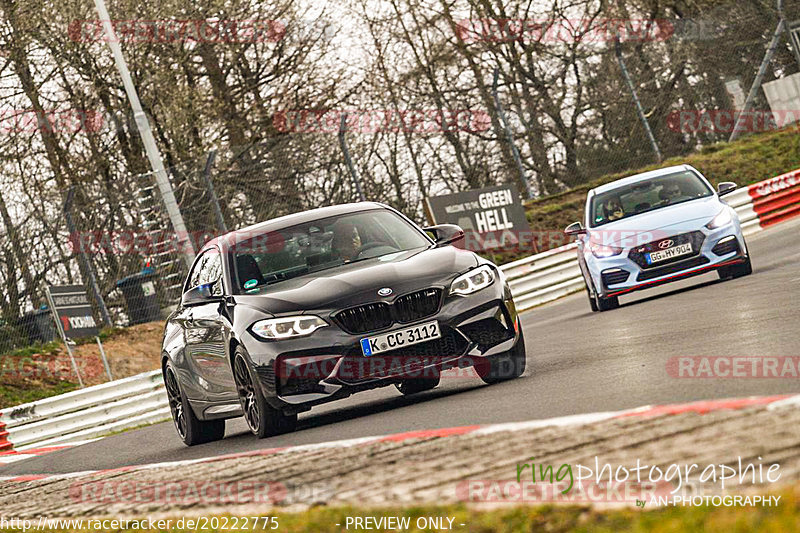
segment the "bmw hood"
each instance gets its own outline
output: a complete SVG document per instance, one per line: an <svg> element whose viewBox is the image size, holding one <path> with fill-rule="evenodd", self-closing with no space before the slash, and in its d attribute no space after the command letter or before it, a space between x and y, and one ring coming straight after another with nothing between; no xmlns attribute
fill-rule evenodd
<svg viewBox="0 0 800 533"><path fill-rule="evenodd" d="M237 304L242 304L275 315L339 309L384 299L378 295L378 290L384 288L392 289L392 293L385 299L390 300L398 295L437 285L443 286L456 275L478 265L477 257L471 252L462 250L452 246L396 253L339 266L263 287L258 293L234 296Z"/></svg>
<svg viewBox="0 0 800 533"><path fill-rule="evenodd" d="M610 245L620 245L624 247L628 247L690 231L696 231L712 219L725 207L716 196L712 196L654 210L617 221L605 224L599 227L589 229L589 237L594 242Z"/></svg>

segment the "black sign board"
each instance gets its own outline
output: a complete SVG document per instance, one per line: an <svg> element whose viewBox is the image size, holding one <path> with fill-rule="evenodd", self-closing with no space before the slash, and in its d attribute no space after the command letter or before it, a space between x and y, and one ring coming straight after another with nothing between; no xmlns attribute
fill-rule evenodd
<svg viewBox="0 0 800 533"><path fill-rule="evenodd" d="M511 247L518 245L521 240L530 240L530 228L515 185L498 186L426 198L428 217L433 224L457 224L465 230L466 235L464 248L476 251Z"/></svg>
<svg viewBox="0 0 800 533"><path fill-rule="evenodd" d="M48 298L63 332L66 337L72 339L96 336L99 331L94 319L91 305L88 300L84 287L80 285L67 285L65 286L47 286Z"/></svg>

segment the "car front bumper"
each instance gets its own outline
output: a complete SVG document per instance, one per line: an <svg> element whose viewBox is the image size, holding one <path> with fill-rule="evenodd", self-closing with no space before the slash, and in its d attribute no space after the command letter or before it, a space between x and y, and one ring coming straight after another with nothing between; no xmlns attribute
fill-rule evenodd
<svg viewBox="0 0 800 533"><path fill-rule="evenodd" d="M397 324L382 330L354 335L343 330L328 316L323 317L331 326L322 328L307 337L276 342L262 341L251 336L242 340L251 358L265 397L272 406L287 413L305 411L316 405L343 398L357 392L421 377L435 377L440 370L451 368L467 368L486 358L512 350L521 335L517 311L508 285L499 277L492 285L468 296L450 296L445 289L439 312L409 324ZM360 341L364 338L433 321L438 321L442 338L410 346L408 351L402 349L390 351L380 356L365 357L361 351Z"/></svg>
<svg viewBox="0 0 800 533"><path fill-rule="evenodd" d="M620 255L604 258L596 258L587 250L585 258L595 289L602 298L613 297L667 283L744 262L747 258L747 247L737 219L726 225L709 231L705 226L677 231L659 238L686 238L688 242L694 239L695 246L699 246L699 251L686 256L648 266L643 257L645 253L637 253L637 250L644 250L649 243L624 249Z"/></svg>

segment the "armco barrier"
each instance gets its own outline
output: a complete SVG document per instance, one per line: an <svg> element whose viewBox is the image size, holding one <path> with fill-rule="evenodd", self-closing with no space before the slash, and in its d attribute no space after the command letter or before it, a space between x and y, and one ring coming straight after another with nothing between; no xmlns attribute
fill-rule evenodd
<svg viewBox="0 0 800 533"><path fill-rule="evenodd" d="M585 287L576 258L576 245L572 243L546 252L503 265L500 268L508 280L519 310L525 310L559 298L570 293L580 291ZM800 214L800 169L737 190L724 197L725 201L737 211L745 235L759 231L763 228Z"/></svg>
<svg viewBox="0 0 800 533"><path fill-rule="evenodd" d="M751 199L754 211L757 215L761 226L766 227L795 216L800 215L800 169L773 178L750 186L748 192Z"/></svg>
<svg viewBox="0 0 800 533"><path fill-rule="evenodd" d="M170 414L160 371L153 371L128 378L90 387L5 410L0 415L0 423L5 429L7 441L18 451L85 441L116 431L169 418ZM0 450L4 441L0 440Z"/></svg>
<svg viewBox="0 0 800 533"><path fill-rule="evenodd" d="M500 267L510 286L518 310L524 310L561 297L565 295L582 289L584 285L576 257L576 245L572 243L558 248L504 265Z"/></svg>

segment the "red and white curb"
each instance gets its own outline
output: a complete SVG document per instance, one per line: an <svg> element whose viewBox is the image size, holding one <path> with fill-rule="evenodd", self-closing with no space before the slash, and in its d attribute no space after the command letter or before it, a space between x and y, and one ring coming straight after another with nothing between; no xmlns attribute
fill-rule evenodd
<svg viewBox="0 0 800 533"><path fill-rule="evenodd" d="M70 447L71 446L62 446L46 447L26 450L21 452L15 450L11 450L0 452L0 467L14 462L42 455Z"/></svg>
<svg viewBox="0 0 800 533"><path fill-rule="evenodd" d="M213 462L246 457L305 452L335 448L344 448L369 445L385 442L402 442L416 439L443 438L460 435L484 435L550 427L582 426L608 420L635 417L643 418L695 413L700 415L723 410L735 410L763 406L770 410L785 407L800 407L800 395L776 395L714 400L707 400L685 403L648 406L619 411L601 412L566 416L540 420L484 425L476 425L426 430L419 430L387 435L366 437L295 446L270 448L198 459L137 465L105 470L85 471L66 474L51 474L11 476L0 476L0 481L23 482L47 479L53 480L120 472L129 472ZM19 454L34 452L33 449ZM0 455L0 462L4 461Z"/></svg>
<svg viewBox="0 0 800 533"><path fill-rule="evenodd" d="M31 448L23 450L8 449L4 451L0 451L0 467L4 466L8 464L58 451L64 449L90 443L101 439L92 439L58 446L51 446L35 448Z"/></svg>

